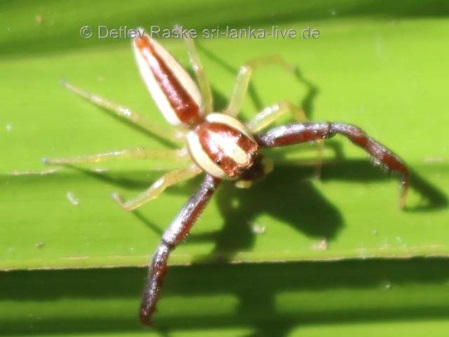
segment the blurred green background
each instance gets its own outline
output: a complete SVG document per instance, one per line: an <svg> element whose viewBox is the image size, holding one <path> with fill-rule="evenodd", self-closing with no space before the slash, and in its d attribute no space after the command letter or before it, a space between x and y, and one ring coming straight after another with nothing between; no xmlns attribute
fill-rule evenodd
<svg viewBox="0 0 449 337"><path fill-rule="evenodd" d="M160 3L131 0L123 3L103 1L12 1L0 3L0 146L3 153L0 162L0 335L53 335L113 336L144 335L167 336L274 336L370 335L446 336L449 325L449 263L447 195L449 191L447 90L449 74L449 5L444 1L270 1L167 1ZM66 156L139 146L164 148L168 146L110 116L59 86L63 79L146 114L151 121L168 128L140 80L128 39L98 36L98 26L114 29L156 26L171 29L176 23L197 30L199 51L211 83L218 112L226 106L239 66L251 59L277 53L299 69L296 77L273 65L256 71L241 117L247 120L265 106L285 99L303 107L311 120L349 122L357 125L401 155L412 168L412 184L405 210L398 209L398 179L373 166L365 153L340 137L326 143L324 166L318 180L315 167L299 165L316 157L316 148L306 146L269 153L280 163L265 180L248 190L237 190L230 183L222 186L184 244L174 251L154 330L143 330L136 317L146 273L146 264L167 225L199 184L199 178L172 188L134 213L122 212L108 196L116 190L131 198L162 174L168 163L133 160L61 169L41 165L43 156ZM254 38L204 38L203 29L272 29L280 31L316 29L320 34L318 39ZM185 46L180 40L169 39L161 42L188 68ZM91 39L79 35L83 25L94 29Z"/></svg>

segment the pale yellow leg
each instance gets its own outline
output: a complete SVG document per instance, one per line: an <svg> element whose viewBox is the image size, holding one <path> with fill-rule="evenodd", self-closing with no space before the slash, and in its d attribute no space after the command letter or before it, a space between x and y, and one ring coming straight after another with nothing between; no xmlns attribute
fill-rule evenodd
<svg viewBox="0 0 449 337"><path fill-rule="evenodd" d="M97 163L112 159L123 159L134 158L143 159L164 160L174 162L181 162L191 160L187 150L188 149L170 150L159 150L137 147L137 148L112 151L102 153L83 155L73 157L61 158L43 158L42 161L46 164L59 164L61 165L74 164Z"/></svg>
<svg viewBox="0 0 449 337"><path fill-rule="evenodd" d="M147 202L157 198L166 188L173 185L186 180L190 179L204 171L194 164L186 168L183 168L172 171L165 174L154 183L145 191L136 197L127 201L123 201L118 193L114 193L112 197L122 208L128 211L131 211L141 206Z"/></svg>
<svg viewBox="0 0 449 337"><path fill-rule="evenodd" d="M211 90L209 82L205 71L198 53L196 49L194 41L186 31L182 31L180 26L174 27L181 33L183 34L185 43L187 48L191 64L197 80L201 94L203 108L205 113L209 113L212 112L213 106L213 102Z"/></svg>
<svg viewBox="0 0 449 337"><path fill-rule="evenodd" d="M175 132L169 129L165 129L148 121L144 116L127 108L100 96L89 92L77 87L70 83L66 82L62 82L62 85L69 90L89 101L94 104L99 106L111 112L117 116L124 119L158 137L168 142L179 145L182 135Z"/></svg>
<svg viewBox="0 0 449 337"><path fill-rule="evenodd" d="M224 111L224 113L235 117L239 113L248 89L249 84L252 73L253 70L262 66L269 64L278 64L285 68L290 73L294 74L295 70L293 66L288 64L281 56L277 55L273 55L267 57L253 60L240 67L239 74L238 72L236 83L233 90L228 107Z"/></svg>
<svg viewBox="0 0 449 337"><path fill-rule="evenodd" d="M264 109L257 114L247 125L250 130L255 133L267 127L281 117L287 113L291 113L294 119L298 121L307 121L307 117L303 109L287 101L283 101L275 104Z"/></svg>

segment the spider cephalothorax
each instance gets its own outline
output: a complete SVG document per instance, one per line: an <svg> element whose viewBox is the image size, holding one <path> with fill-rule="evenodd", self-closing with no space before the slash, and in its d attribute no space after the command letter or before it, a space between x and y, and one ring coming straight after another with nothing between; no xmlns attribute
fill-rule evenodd
<svg viewBox="0 0 449 337"><path fill-rule="evenodd" d="M206 116L204 121L187 134L187 143L190 154L195 163L205 171L217 178L228 180L254 180L263 175L263 169L260 173L261 160L262 156L259 152L259 146L248 128L242 123L236 119L227 115L217 113L213 113Z"/></svg>
<svg viewBox="0 0 449 337"><path fill-rule="evenodd" d="M133 210L148 201L157 198L164 189L179 182L203 173L204 179L199 189L186 203L165 232L150 264L148 280L145 289L140 314L142 322L149 325L160 294L170 252L183 240L213 195L221 180L231 180L241 187L248 187L251 183L267 174L272 168L271 161L260 154L260 149L318 141L341 134L370 154L376 162L402 175L401 207L403 206L409 182L409 172L403 161L391 151L368 136L358 127L346 123L308 122L304 121L276 127L266 132L260 132L286 111L304 116L300 109L287 102L277 103L261 111L247 124L236 119L246 92L253 67L268 62L274 62L285 65L280 57L272 57L250 62L241 67L228 107L221 113L213 112L211 91L202 65L190 38L185 38L198 85L191 78L178 62L156 41L141 31L133 40L133 47L141 75L159 109L170 124L181 127L180 132L169 132L147 122L143 116L103 98L80 89L68 83L64 85L74 92L124 118L168 142L183 145L180 150L154 150L141 147L70 158L44 159L49 164L72 164L101 161L111 158L126 158L133 157L149 159L163 158L180 164L180 168L166 173L145 191L135 198L125 202L115 193L113 198L126 210Z"/></svg>

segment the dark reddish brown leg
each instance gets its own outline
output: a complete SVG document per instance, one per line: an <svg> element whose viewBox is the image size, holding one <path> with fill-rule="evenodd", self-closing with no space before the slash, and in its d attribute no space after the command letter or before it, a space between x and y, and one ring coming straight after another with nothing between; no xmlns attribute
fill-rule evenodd
<svg viewBox="0 0 449 337"><path fill-rule="evenodd" d="M140 311L140 319L146 325L151 325L151 319L156 307L157 302L161 292L162 285L167 269L167 262L170 252L184 239L199 216L213 195L221 180L207 174L197 193L191 197L183 207L177 216L163 235L162 240L157 249L153 257L149 270L149 277L145 288Z"/></svg>
<svg viewBox="0 0 449 337"><path fill-rule="evenodd" d="M386 167L389 170L395 171L402 175L400 206L403 207L405 203L405 198L409 184L409 171L405 163L396 155L391 151L373 139L367 136L364 131L357 127L349 124L339 123L297 123L278 127L258 136L258 144L264 147L273 147L284 146L330 138L338 134L343 135L349 139L358 146L366 150L374 158L375 162Z"/></svg>

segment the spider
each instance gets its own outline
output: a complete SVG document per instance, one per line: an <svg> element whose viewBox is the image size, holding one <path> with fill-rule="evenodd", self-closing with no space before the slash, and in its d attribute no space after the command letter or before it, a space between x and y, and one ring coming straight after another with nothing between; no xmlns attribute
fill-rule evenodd
<svg viewBox="0 0 449 337"><path fill-rule="evenodd" d="M192 39L188 35L184 36L197 84L169 52L150 36L140 30L131 41L140 73L156 104L168 122L177 127L179 131L167 132L146 121L143 116L97 95L85 91L69 83L62 83L66 88L97 105L106 109L168 142L175 144L183 143L182 148L177 150L154 150L142 147L68 158L44 158L44 163L61 165L98 162L112 158L139 158L150 159L161 158L188 165L165 174L142 193L133 199L124 202L116 192L112 196L123 209L130 211L159 196L163 190L170 186L203 173L204 177L197 192L187 201L164 233L149 266L149 275L144 291L140 312L140 320L147 325L151 324L167 269L167 261L171 252L182 242L214 194L222 180L234 181L238 187L249 187L251 183L267 175L272 169L272 163L260 153L260 149L285 146L323 140L341 134L370 154L376 163L380 164L390 171L395 171L402 176L400 206L403 207L409 183L409 172L405 163L390 150L365 134L360 128L350 124L323 122L297 122L277 127L265 132L260 131L286 112L303 114L302 110L287 102L278 103L262 110L247 124L236 118L246 94L252 71L257 66L271 62L284 64L282 59L274 57L249 62L240 68L229 104L223 112L214 112L212 105L212 95L208 80Z"/></svg>

